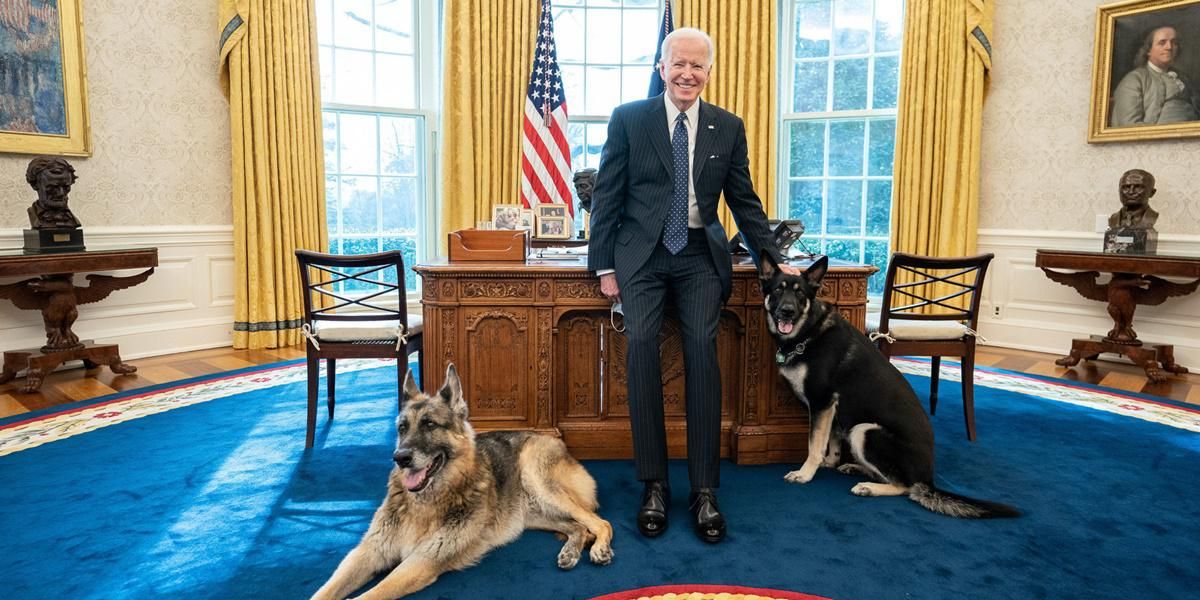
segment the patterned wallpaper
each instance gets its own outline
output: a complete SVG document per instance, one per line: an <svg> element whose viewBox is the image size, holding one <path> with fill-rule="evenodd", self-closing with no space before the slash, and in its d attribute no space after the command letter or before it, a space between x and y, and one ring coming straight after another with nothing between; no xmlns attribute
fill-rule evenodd
<svg viewBox="0 0 1200 600"><path fill-rule="evenodd" d="M996 3L992 82L983 117L980 228L1076 231L1093 231L1097 214L1110 214L1120 208L1117 180L1126 169L1141 168L1155 174L1158 193L1150 203L1161 215L1155 227L1162 233L1200 234L1200 204L1195 199L1197 188L1196 165L1200 163L1200 140L1110 143L1090 145L1086 143L1096 7L1114 0L1006 0Z"/></svg>
<svg viewBox="0 0 1200 600"><path fill-rule="evenodd" d="M218 84L218 51L217 3L211 0L86 0L82 5L93 157L69 158L79 177L70 194L70 208L85 226L220 225L232 223L228 107ZM37 197L23 178L30 155L0 154L0 228L28 228L26 209Z"/></svg>

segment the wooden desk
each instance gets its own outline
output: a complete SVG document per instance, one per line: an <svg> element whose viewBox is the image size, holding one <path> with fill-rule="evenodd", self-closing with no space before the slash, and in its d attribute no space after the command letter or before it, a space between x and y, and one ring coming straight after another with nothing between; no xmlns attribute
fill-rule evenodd
<svg viewBox="0 0 1200 600"><path fill-rule="evenodd" d="M626 394L625 337L610 326L610 302L600 293L599 282L579 259L519 263L429 263L414 268L422 277L425 349L423 369L430 379L427 386L439 385L447 363L455 363L461 376L472 420L477 429L530 429L561 436L578 458L627 458L633 456ZM743 463L799 461L806 455L808 413L776 373L775 346L766 329L760 282L747 258L734 267L731 298L722 311L718 332L718 352L722 375L722 455ZM668 316L661 339L664 394L669 450L672 457L683 457L686 449L682 350L678 322ZM819 296L837 305L841 313L861 329L865 326L867 278L878 269L833 260ZM809 261L792 263L803 269Z"/></svg>
<svg viewBox="0 0 1200 600"><path fill-rule="evenodd" d="M71 360L82 360L87 369L105 363L117 374L135 373L136 368L121 361L117 344L93 344L91 340L81 340L71 329L78 315L77 305L100 301L116 290L132 287L146 280L158 264L157 248L141 248L57 253L27 254L20 250L0 250L0 277L33 275L37 277L10 284L0 284L0 298L8 298L19 308L41 311L48 341L42 348L6 351L0 377L0 384L12 380L22 370L26 370L26 382L20 391L28 393L40 388L43 378L62 363ZM86 276L90 284L85 287L73 285L73 275L77 272L106 271L148 267L146 271L126 278L94 274Z"/></svg>
<svg viewBox="0 0 1200 600"><path fill-rule="evenodd" d="M1073 288L1085 298L1107 302L1109 315L1114 319L1114 327L1104 336L1092 336L1087 339L1073 339L1070 355L1055 361L1059 366L1074 366L1082 359L1093 360L1102 352L1111 352L1126 356L1145 369L1148 378L1155 383L1167 380L1166 372L1186 373L1187 369L1175 364L1172 345L1158 344L1144 345L1131 326L1137 304L1156 305L1163 303L1168 297L1185 295L1195 291L1200 283L1200 257L1122 254L1037 249L1035 263L1050 279ZM1170 276L1195 279L1189 283L1174 283L1158 276ZM1097 283L1101 273L1111 273L1111 280L1103 284ZM1050 269L1068 269L1080 272L1062 273Z"/></svg>

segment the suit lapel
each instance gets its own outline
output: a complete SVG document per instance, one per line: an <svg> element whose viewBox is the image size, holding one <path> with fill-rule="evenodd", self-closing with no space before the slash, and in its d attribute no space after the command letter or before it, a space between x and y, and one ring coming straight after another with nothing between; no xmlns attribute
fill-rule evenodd
<svg viewBox="0 0 1200 600"><path fill-rule="evenodd" d="M720 131L715 118L715 113L707 103L701 101L699 108L697 136L693 159L693 184L698 188L701 173L710 155L710 151Z"/></svg>
<svg viewBox="0 0 1200 600"><path fill-rule="evenodd" d="M645 125L649 134L648 136L669 177L673 170L673 162L670 141L670 133L666 124L666 113L664 101L661 95L656 97L655 101L650 102L650 108L645 114Z"/></svg>

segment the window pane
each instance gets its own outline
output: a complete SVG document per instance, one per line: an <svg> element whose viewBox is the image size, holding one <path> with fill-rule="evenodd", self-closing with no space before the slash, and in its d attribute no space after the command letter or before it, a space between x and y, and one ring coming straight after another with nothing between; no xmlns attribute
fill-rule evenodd
<svg viewBox="0 0 1200 600"><path fill-rule="evenodd" d="M796 4L796 25L795 58L825 57L829 55L831 34L831 17L830 0L802 0Z"/></svg>
<svg viewBox="0 0 1200 600"><path fill-rule="evenodd" d="M833 110L860 110L866 108L868 59L840 60L834 62L834 89Z"/></svg>
<svg viewBox="0 0 1200 600"><path fill-rule="evenodd" d="M793 177L810 176L819 176L823 174L825 139L825 121L803 121L791 123L790 148L790 164L789 175Z"/></svg>
<svg viewBox="0 0 1200 600"><path fill-rule="evenodd" d="M560 69L562 76L566 100L568 104L568 115L586 114L586 106L584 88L584 70L582 66L566 66L560 65Z"/></svg>
<svg viewBox="0 0 1200 600"><path fill-rule="evenodd" d="M875 64L874 85L872 103L872 107L878 109L892 109L897 108L899 61L899 57L894 56L890 57L882 57L874 59Z"/></svg>
<svg viewBox="0 0 1200 600"><path fill-rule="evenodd" d="M338 173L337 154L337 143L336 114L331 112L326 111L322 113L323 137L324 158L325 170L329 173Z"/></svg>
<svg viewBox="0 0 1200 600"><path fill-rule="evenodd" d="M835 40L834 55L861 54L869 53L869 45L872 31L871 8L872 0L840 0L835 3L834 26L834 36Z"/></svg>
<svg viewBox="0 0 1200 600"><path fill-rule="evenodd" d="M418 221L418 211L417 204L418 198L417 179L409 177L390 177L381 179L380 192L382 207L382 231L391 232L397 232L404 231L415 232Z"/></svg>
<svg viewBox="0 0 1200 600"><path fill-rule="evenodd" d="M875 52L900 51L903 29L903 0L876 0L875 15Z"/></svg>
<svg viewBox="0 0 1200 600"><path fill-rule="evenodd" d="M583 63L584 59L584 9L554 9L554 15L555 43L557 55L560 63L573 62Z"/></svg>
<svg viewBox="0 0 1200 600"><path fill-rule="evenodd" d="M399 108L416 108L416 68L413 56L386 54L376 54L378 79L376 102L379 106Z"/></svg>
<svg viewBox="0 0 1200 600"><path fill-rule="evenodd" d="M415 176L417 172L417 133L416 120L409 117L381 117L380 122L380 133L381 137L380 152L380 163L381 171L386 174Z"/></svg>
<svg viewBox="0 0 1200 600"><path fill-rule="evenodd" d="M623 50L623 61L628 64L650 64L653 60L657 39L658 17L657 10L625 10L623 17L624 25L621 35Z"/></svg>
<svg viewBox="0 0 1200 600"><path fill-rule="evenodd" d="M571 166L576 170L585 166L584 163L585 125L580 123L569 123L567 127L567 138L570 149Z"/></svg>
<svg viewBox="0 0 1200 600"><path fill-rule="evenodd" d="M325 183L327 230L332 234L340 231L338 216L339 199L338 190L338 177L330 175L326 177ZM331 240L331 246L334 241Z"/></svg>
<svg viewBox="0 0 1200 600"><path fill-rule="evenodd" d="M416 238L406 237L387 237L382 240L382 251L401 250L405 266L405 289L409 292L416 291L420 277L410 268L417 263L416 254ZM386 280L392 282L393 276L391 270L388 270Z"/></svg>
<svg viewBox="0 0 1200 600"><path fill-rule="evenodd" d="M866 234L873 236L888 236L890 231L890 217L892 198L892 183L888 181L868 181Z"/></svg>
<svg viewBox="0 0 1200 600"><path fill-rule="evenodd" d="M376 13L375 48L380 51L397 52L408 54L414 54L414 29L412 0L376 0Z"/></svg>
<svg viewBox="0 0 1200 600"><path fill-rule="evenodd" d="M830 123L829 174L836 176L854 176L863 174L864 121L843 121Z"/></svg>
<svg viewBox="0 0 1200 600"><path fill-rule="evenodd" d="M372 37L371 24L371 0L336 0L334 8L334 35L335 45L344 48L370 49Z"/></svg>
<svg viewBox="0 0 1200 600"><path fill-rule="evenodd" d="M598 167L603 146L607 138L607 124L587 124L585 161L583 165L573 165L575 169L586 167Z"/></svg>
<svg viewBox="0 0 1200 600"><path fill-rule="evenodd" d="M585 70L587 80L586 85L585 113L593 115L609 115L620 102L620 69L616 67L594 67L588 66Z"/></svg>
<svg viewBox="0 0 1200 600"><path fill-rule="evenodd" d="M877 176L891 176L893 171L895 136L895 119L890 119L870 120L870 139L868 159L868 175Z"/></svg>
<svg viewBox="0 0 1200 600"><path fill-rule="evenodd" d="M333 76L335 69L333 62L332 48L321 46L319 50L320 90L322 98L331 98L333 94Z"/></svg>
<svg viewBox="0 0 1200 600"><path fill-rule="evenodd" d="M805 236L819 235L823 231L822 212L822 181L790 181L790 192L788 218L800 219L804 225L806 230Z"/></svg>
<svg viewBox="0 0 1200 600"><path fill-rule="evenodd" d="M586 5L594 7L611 7L620 6L622 0L587 0Z"/></svg>
<svg viewBox="0 0 1200 600"><path fill-rule="evenodd" d="M627 102L647 97L651 77L659 77L649 66L632 66L622 68L622 89L621 102Z"/></svg>
<svg viewBox="0 0 1200 600"><path fill-rule="evenodd" d="M888 259L890 255L888 251L888 242L882 241L866 241L865 244L863 262L878 267L879 271L870 277L868 281L868 295L881 295L885 284Z"/></svg>
<svg viewBox="0 0 1200 600"><path fill-rule="evenodd" d="M340 103L349 104L370 104L374 101L373 88L373 81L374 77L372 53L363 51L336 49L335 54L336 65L335 80L335 100Z"/></svg>
<svg viewBox="0 0 1200 600"><path fill-rule="evenodd" d="M349 114L343 113L340 117L340 134L339 138L341 169L341 173L364 174L377 174L377 164L376 117L372 115Z"/></svg>
<svg viewBox="0 0 1200 600"><path fill-rule="evenodd" d="M377 224L378 208L377 179L373 177L341 177L340 202L342 210L342 230L346 233L375 233L378 229Z"/></svg>
<svg viewBox="0 0 1200 600"><path fill-rule="evenodd" d="M590 63L604 63L615 64L621 61L621 48L617 34L621 27L621 11L614 9L593 9L587 11L586 24L587 33L586 46L586 60Z"/></svg>
<svg viewBox="0 0 1200 600"><path fill-rule="evenodd" d="M660 0L624 0L624 5L627 7L638 7L642 6L654 8L657 8ZM657 12L655 16L657 19Z"/></svg>
<svg viewBox="0 0 1200 600"><path fill-rule="evenodd" d="M329 45L333 44L332 19L332 6L333 0L317 0L315 10L317 22L318 44L323 45Z"/></svg>
<svg viewBox="0 0 1200 600"><path fill-rule="evenodd" d="M795 75L793 112L822 112L826 110L827 102L827 91L828 63L823 61L798 62L795 67Z"/></svg>
<svg viewBox="0 0 1200 600"><path fill-rule="evenodd" d="M829 181L829 199L827 209L827 233L835 235L862 235L861 224L862 198L862 182L858 180L848 181Z"/></svg>
<svg viewBox="0 0 1200 600"><path fill-rule="evenodd" d="M860 261L860 242L857 240L851 240L835 239L833 240L826 240L824 251L829 257L856 263Z"/></svg>

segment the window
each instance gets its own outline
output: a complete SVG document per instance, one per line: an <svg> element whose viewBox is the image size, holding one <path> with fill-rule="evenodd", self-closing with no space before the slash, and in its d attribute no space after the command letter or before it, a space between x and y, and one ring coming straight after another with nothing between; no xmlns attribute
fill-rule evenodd
<svg viewBox="0 0 1200 600"><path fill-rule="evenodd" d="M869 282L868 294L881 295L889 250L893 166L903 8L903 0L788 0L784 10L790 11L783 23L791 23L784 42L781 144L782 213L802 220L807 230L802 239L809 248L839 259L876 265L881 269Z"/></svg>
<svg viewBox="0 0 1200 600"><path fill-rule="evenodd" d="M316 0L326 178L326 208L331 253L360 254L399 249L404 252L405 263L409 268L432 251L429 232L434 231L432 149L433 108L437 101L437 39L438 3L434 0ZM415 293L418 277L411 273L405 276L408 290Z"/></svg>
<svg viewBox="0 0 1200 600"><path fill-rule="evenodd" d="M662 0L553 0L552 5L557 53L566 95L569 120L568 133L572 169L597 168L607 133L607 123L613 109L624 102L645 98L650 84L662 10Z"/></svg>

